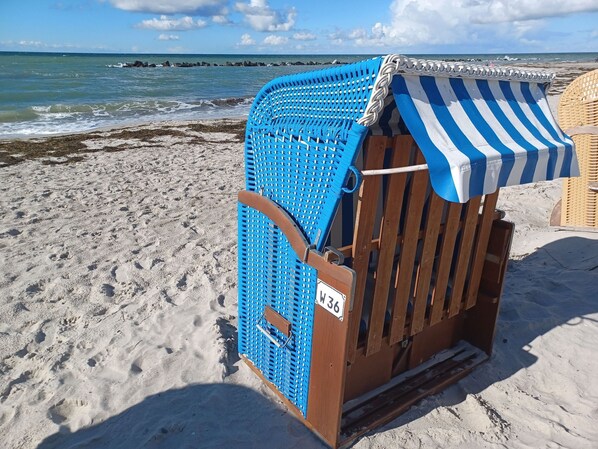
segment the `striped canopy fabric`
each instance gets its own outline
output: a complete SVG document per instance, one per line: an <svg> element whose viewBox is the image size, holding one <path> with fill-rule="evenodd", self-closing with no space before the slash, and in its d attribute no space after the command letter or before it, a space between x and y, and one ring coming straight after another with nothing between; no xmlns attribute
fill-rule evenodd
<svg viewBox="0 0 598 449"><path fill-rule="evenodd" d="M464 203L474 196L493 192L500 187L554 179L560 177L578 176L579 172L573 141L560 130L551 113L545 95L546 84L542 82L474 77L420 75L403 73L392 77L391 88L400 116L424 154L429 168L432 185L438 195L449 201Z"/></svg>

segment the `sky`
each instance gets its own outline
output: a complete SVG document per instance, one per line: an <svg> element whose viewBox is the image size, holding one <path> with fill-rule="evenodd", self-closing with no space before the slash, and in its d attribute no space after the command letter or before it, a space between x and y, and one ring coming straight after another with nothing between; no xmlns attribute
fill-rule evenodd
<svg viewBox="0 0 598 449"><path fill-rule="evenodd" d="M214 54L443 54L577 52L598 52L598 0L253 0L0 0L0 51Z"/></svg>

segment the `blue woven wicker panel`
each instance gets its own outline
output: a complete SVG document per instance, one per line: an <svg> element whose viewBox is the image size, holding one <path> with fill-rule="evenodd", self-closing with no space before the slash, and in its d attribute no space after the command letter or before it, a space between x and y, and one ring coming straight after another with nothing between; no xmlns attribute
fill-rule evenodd
<svg viewBox="0 0 598 449"><path fill-rule="evenodd" d="M239 251L239 352L246 355L263 374L272 383L306 416L308 391L315 289L318 274L315 270L299 261L284 234L263 214L239 203L239 234L247 236ZM291 322L292 337L285 347L279 348L257 329L258 324L268 330L280 344L284 345L287 337L265 321L262 315L267 304Z"/></svg>
<svg viewBox="0 0 598 449"><path fill-rule="evenodd" d="M267 84L256 98L248 120L245 149L246 190L259 192L280 205L291 215L309 242L322 249L350 173L350 167L354 162L368 129L356 123L364 113L381 60L377 59L353 65L281 78ZM307 407L317 272L298 259L286 238L268 218L259 212L239 204L239 350L306 416ZM262 316L267 304L291 322L292 337L287 347L279 348L257 329L257 325L264 327L282 344L287 338L265 322Z"/></svg>
<svg viewBox="0 0 598 449"><path fill-rule="evenodd" d="M363 116L382 59L379 58L337 68L299 74L275 79L263 88L256 98L248 119L245 152L247 190L260 191L283 207L296 221L310 242L316 243L319 250L325 245L324 237L328 232L349 173L349 167L354 161L367 129L355 122ZM321 238L315 242L319 232Z"/></svg>

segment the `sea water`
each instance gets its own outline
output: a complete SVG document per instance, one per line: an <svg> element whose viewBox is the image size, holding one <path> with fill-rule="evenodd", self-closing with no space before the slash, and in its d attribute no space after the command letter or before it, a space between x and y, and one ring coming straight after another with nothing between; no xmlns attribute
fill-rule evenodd
<svg viewBox="0 0 598 449"><path fill-rule="evenodd" d="M167 55L30 53L0 52L0 138L27 137L88 131L99 128L168 120L193 120L228 117L247 116L253 99L263 85L275 77L326 67L334 63L348 63L372 57L367 55ZM578 53L574 54L474 55L413 55L419 57L477 62L485 64L512 63L516 61L545 63L569 61L587 62L596 60L598 53ZM172 65L176 63L206 63L201 67L167 67L166 60ZM156 65L156 67L128 68L127 64L137 61ZM244 61L265 64L262 66L234 66Z"/></svg>

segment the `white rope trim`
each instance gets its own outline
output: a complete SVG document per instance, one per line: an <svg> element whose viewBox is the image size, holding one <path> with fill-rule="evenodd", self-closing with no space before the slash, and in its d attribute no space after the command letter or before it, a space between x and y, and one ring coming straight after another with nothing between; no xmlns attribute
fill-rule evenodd
<svg viewBox="0 0 598 449"><path fill-rule="evenodd" d="M412 172L428 170L428 164L421 164L419 165L407 166L403 167L399 167L383 169L379 169L365 170L361 172L362 176L386 175L391 174L406 173L410 173Z"/></svg>
<svg viewBox="0 0 598 449"><path fill-rule="evenodd" d="M377 121L379 113L382 111L387 94L394 75L399 74L429 75L437 77L468 78L493 80L526 81L551 84L556 74L543 71L531 71L505 67L493 67L455 62L436 61L410 58L400 55L392 54L385 56L373 87L373 91L363 116L357 123L366 126L370 126Z"/></svg>

